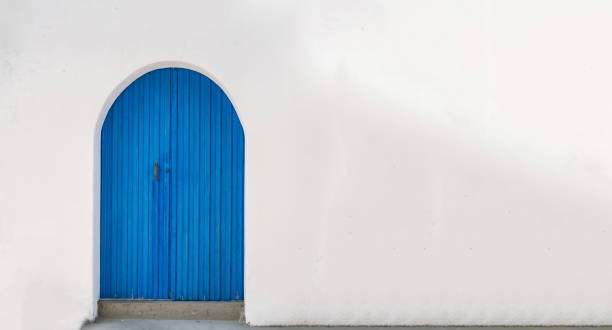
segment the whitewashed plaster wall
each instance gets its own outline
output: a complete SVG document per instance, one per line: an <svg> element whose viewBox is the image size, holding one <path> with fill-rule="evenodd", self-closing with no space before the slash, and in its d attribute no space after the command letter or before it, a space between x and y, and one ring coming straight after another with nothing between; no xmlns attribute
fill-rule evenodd
<svg viewBox="0 0 612 330"><path fill-rule="evenodd" d="M612 3L604 1L44 1L3 0L0 4L0 321L4 329L77 329L84 320L94 317L98 288L97 210L98 133L103 116L116 94L140 73L160 65L184 65L208 72L226 89L238 109L246 132L246 319L253 324L612 324L612 47Z"/></svg>

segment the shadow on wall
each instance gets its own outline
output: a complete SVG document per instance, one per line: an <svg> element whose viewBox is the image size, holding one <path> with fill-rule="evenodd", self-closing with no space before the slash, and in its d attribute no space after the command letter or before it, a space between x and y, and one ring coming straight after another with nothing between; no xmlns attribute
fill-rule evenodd
<svg viewBox="0 0 612 330"><path fill-rule="evenodd" d="M69 323L74 321L74 317L63 317L66 315L70 316L69 311L78 311L88 307L77 298L82 295L82 293L70 291L71 286L54 280L42 275L25 283L29 285L24 289L23 299L23 303L21 307L22 322L21 329L77 329L82 325ZM70 305L62 304L58 304L58 302L70 302ZM49 323L50 320L54 320L53 324Z"/></svg>
<svg viewBox="0 0 612 330"><path fill-rule="evenodd" d="M302 124L291 127L296 143L287 145L287 176L295 180L275 190L279 201L289 191L295 204L278 206L269 192L257 205L267 213L280 212L289 220L274 225L285 237L276 237L272 249L278 246L301 249L300 243L314 249L311 262L287 270L283 277L297 279L274 284L291 293L291 286L309 286L308 304L296 299L287 299L286 313L268 313L271 306L259 303L264 295L249 298L255 301L247 311L247 319L255 325L292 324L309 314L306 324L344 324L355 319L363 323L363 318L353 315L372 315L371 324L417 324L437 324L442 321L477 324L491 322L478 306L459 312L457 306L470 305L470 300L479 289L500 293L485 297L493 308L508 308L507 300L536 309L547 304L547 295L571 295L571 279L597 262L579 253L598 250L594 244L605 241L602 232L612 215L603 196L609 196L610 188L603 183L592 184L598 175L557 159L569 155L548 153L530 154L530 149L512 140L513 136L507 133L487 137L484 132L456 122L444 113L433 114L418 103L412 107L361 95L358 90L330 88L297 98L292 116ZM388 311L373 312L390 295L397 297L396 307ZM278 175L278 168L261 166L257 179ZM516 317L527 324L537 324L543 320L527 313ZM283 269L285 260L265 260L269 269ZM250 244L265 246L267 237L250 235ZM272 284L267 275L252 273L253 281ZM417 270L407 266L410 257L424 265ZM581 247L577 241L568 238L590 237ZM565 272L566 276L550 277L555 270ZM273 292L275 299L283 300L283 293ZM576 228L577 219L584 219L584 226ZM385 282L382 290L379 281L384 275ZM443 313L453 311L454 320ZM425 309L433 313L417 313ZM328 94L329 98L313 97ZM368 241L368 249L361 248ZM262 189L255 184L251 189Z"/></svg>

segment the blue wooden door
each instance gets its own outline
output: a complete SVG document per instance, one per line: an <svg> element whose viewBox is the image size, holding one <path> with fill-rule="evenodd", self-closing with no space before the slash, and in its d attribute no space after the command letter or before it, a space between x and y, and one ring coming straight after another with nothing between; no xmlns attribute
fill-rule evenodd
<svg viewBox="0 0 612 330"><path fill-rule="evenodd" d="M110 109L102 129L101 186L101 241L100 298L199 300L243 300L244 135L241 124L231 103L220 87L203 75L187 69L169 68L152 71L142 76L124 90Z"/></svg>

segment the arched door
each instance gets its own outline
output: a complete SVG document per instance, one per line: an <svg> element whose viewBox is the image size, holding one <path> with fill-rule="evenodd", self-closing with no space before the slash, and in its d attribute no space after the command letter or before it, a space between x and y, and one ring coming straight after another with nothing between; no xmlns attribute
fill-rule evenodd
<svg viewBox="0 0 612 330"><path fill-rule="evenodd" d="M244 136L242 127L234 108L226 95L213 81L201 74L187 69L169 68L148 72L129 85L114 102L103 124L101 144L101 237L100 298L198 300L243 300L244 212Z"/></svg>

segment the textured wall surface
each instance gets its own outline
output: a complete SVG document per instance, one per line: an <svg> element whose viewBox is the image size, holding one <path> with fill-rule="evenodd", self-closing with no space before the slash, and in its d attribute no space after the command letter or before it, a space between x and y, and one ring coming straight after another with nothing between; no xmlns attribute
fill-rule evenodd
<svg viewBox="0 0 612 330"><path fill-rule="evenodd" d="M246 136L245 273L246 319L253 324L612 324L612 202L612 129L612 42L612 3L600 1L396 1L226 1L222 2L182 1L7 1L0 1L0 319L5 329L77 329L83 320L94 317L98 290L99 132L104 115L121 89L162 60L202 69L226 91L239 112Z"/></svg>

